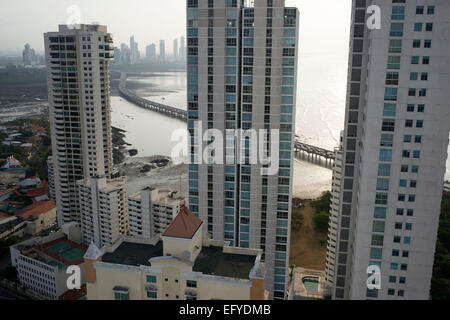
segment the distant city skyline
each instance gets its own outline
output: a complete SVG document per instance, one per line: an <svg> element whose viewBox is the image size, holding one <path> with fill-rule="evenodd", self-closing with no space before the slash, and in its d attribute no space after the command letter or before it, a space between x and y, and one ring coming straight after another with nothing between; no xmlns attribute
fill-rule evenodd
<svg viewBox="0 0 450 320"><path fill-rule="evenodd" d="M158 44L161 39L166 39L166 53L172 54L173 50L173 40L185 36L186 25L185 8L185 0L174 0L145 2L138 0L121 1L117 0L113 1L62 0L58 1L46 0L40 1L18 0L13 2L5 1L0 2L0 54L10 54L21 55L24 45L28 42L38 55L44 53L43 38L43 33L54 29L59 24L66 24L70 16L67 11L71 6L76 5L81 9L81 23L88 23L97 22L102 25L106 25L113 36L115 46L120 47L121 42L129 44L130 36L134 35L136 40L140 45L141 56L145 56L145 47L153 43ZM331 21L340 18L346 22L351 0L343 0L338 3L333 0L326 0L319 3L312 0L286 0L286 6L297 6L304 17L301 23L306 31L314 22L317 26L312 33L302 32L300 38L300 46L314 41L332 48L342 38L341 34L348 28L347 24L340 23L330 28ZM338 47L346 51L347 42L346 41ZM165 19L164 12L170 12L171 19ZM52 6L52 15L48 11L48 6ZM322 21L330 21L323 25ZM104 10L106 5L109 10ZM309 47L305 46L302 51ZM315 50L316 46L310 49Z"/></svg>

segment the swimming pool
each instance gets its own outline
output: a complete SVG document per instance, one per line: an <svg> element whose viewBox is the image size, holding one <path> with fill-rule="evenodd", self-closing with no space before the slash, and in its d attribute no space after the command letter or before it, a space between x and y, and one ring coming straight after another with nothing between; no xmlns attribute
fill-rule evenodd
<svg viewBox="0 0 450 320"><path fill-rule="evenodd" d="M302 280L304 286L307 291L308 292L312 293L314 292L318 292L319 290L319 278L317 277L309 276L305 276L307 277L303 277Z"/></svg>

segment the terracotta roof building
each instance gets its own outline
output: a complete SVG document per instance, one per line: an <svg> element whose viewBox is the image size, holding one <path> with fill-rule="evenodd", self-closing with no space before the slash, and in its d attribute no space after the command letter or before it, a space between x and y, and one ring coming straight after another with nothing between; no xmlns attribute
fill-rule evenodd
<svg viewBox="0 0 450 320"><path fill-rule="evenodd" d="M190 211L187 207L183 205L179 213L172 223L163 234L164 237L172 237L179 238L192 239L198 230L201 226L203 222Z"/></svg>

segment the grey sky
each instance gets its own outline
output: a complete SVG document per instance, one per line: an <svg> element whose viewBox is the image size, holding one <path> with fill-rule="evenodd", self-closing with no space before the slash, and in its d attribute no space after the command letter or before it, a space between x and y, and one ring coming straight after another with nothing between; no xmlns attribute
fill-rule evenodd
<svg viewBox="0 0 450 320"><path fill-rule="evenodd" d="M143 53L147 44L154 43L158 44L160 39L166 39L166 52L172 53L172 40L185 34L185 0L0 0L0 51L13 51L20 52L27 42L39 52L43 51L43 33L57 30L59 24L66 24L68 17L67 8L74 4L81 8L81 23L88 23L97 22L108 26L109 32L113 33L116 47L122 42L129 43L129 36L134 35L140 49ZM350 6L351 0L286 0L287 5L299 7L301 14L301 27L300 37L302 52L345 50L348 45L348 31L350 23Z"/></svg>

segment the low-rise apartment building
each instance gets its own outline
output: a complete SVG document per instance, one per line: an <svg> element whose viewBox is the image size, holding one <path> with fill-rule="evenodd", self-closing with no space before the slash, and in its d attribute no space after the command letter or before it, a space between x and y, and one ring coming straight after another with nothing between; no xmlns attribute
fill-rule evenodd
<svg viewBox="0 0 450 320"><path fill-rule="evenodd" d="M151 239L158 235L162 234L169 226L170 224L179 212L181 207L184 203L184 197L179 196L177 192L166 189L156 189L149 187L144 189L140 192L128 198L128 206L130 230L130 236L147 239Z"/></svg>
<svg viewBox="0 0 450 320"><path fill-rule="evenodd" d="M56 300L69 291L67 285L67 280L70 275L66 271L69 266L76 265L80 267L81 284L85 282L84 263L83 257L87 248L73 241L63 232L58 232L43 238L36 238L24 241L16 245L10 247L11 259L12 266L16 268L21 285L32 291L37 295L43 299L50 300Z"/></svg>
<svg viewBox="0 0 450 320"><path fill-rule="evenodd" d="M211 240L203 230L203 222L184 206L174 220L162 236L149 240L140 238L122 237L113 245L99 249L92 242L85 256L87 295L89 300L231 300L264 300L269 296L264 288L265 274L264 265L261 261L262 250L229 247L227 242Z"/></svg>
<svg viewBox="0 0 450 320"><path fill-rule="evenodd" d="M77 181L79 195L82 241L85 245L89 245L93 241L99 247L112 244L118 239L121 234L128 234L128 204L126 184L124 178L109 180L104 176L96 177Z"/></svg>

